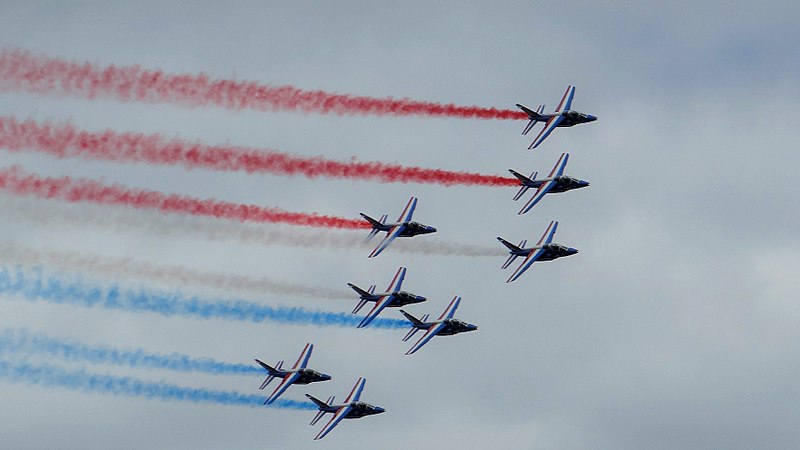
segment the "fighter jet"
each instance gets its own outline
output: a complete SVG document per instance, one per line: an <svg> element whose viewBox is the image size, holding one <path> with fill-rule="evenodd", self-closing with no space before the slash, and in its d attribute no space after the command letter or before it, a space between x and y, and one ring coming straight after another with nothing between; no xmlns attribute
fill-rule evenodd
<svg viewBox="0 0 800 450"><path fill-rule="evenodd" d="M533 188L537 189L533 196L523 207L518 213L520 215L527 212L543 198L546 193L559 193L588 186L589 182L562 175L569 157L569 153L563 153L547 177L540 180L536 180L537 172L532 173L531 177L529 178L513 170L509 170L520 182L522 186L514 198L516 202L529 188Z"/></svg>
<svg viewBox="0 0 800 450"><path fill-rule="evenodd" d="M375 302L375 305L359 324L358 328L366 327L373 319L377 317L384 308L389 307L399 307L414 303L418 303L426 301L425 297L415 295L405 291L400 291L406 272L406 267L400 267L385 293L374 294L375 285L373 285L366 291L351 283L347 283L351 288L359 294L360 300L356 306L352 313L355 314L368 302Z"/></svg>
<svg viewBox="0 0 800 450"><path fill-rule="evenodd" d="M509 249L510 256L503 265L502 269L508 268L513 261L519 256L527 257L506 282L514 281L520 276L536 261L548 261L562 257L569 256L578 253L577 249L551 242L558 226L558 221L552 221L535 246L530 248L525 248L526 240L521 241L519 245L515 245L499 237L496 238Z"/></svg>
<svg viewBox="0 0 800 450"><path fill-rule="evenodd" d="M314 397L309 394L305 394L310 400L316 404L319 410L309 424L313 426L327 413L332 413L333 417L330 420L320 431L313 440L318 440L323 438L343 419L354 419L385 412L384 408L375 406L359 401L361 393L365 385L366 379L360 376L344 403L336 406L332 404L335 398L334 396L329 397L326 403Z"/></svg>
<svg viewBox="0 0 800 450"><path fill-rule="evenodd" d="M417 351L435 336L440 335L444 336L477 330L478 326L452 318L459 305L461 298L456 295L445 310L437 320L432 322L427 322L428 314L424 315L421 320L401 310L400 312L411 322L412 328L402 340L407 341L419 330L424 329L428 331L404 354L409 355Z"/></svg>
<svg viewBox="0 0 800 450"><path fill-rule="evenodd" d="M376 220L363 213L359 214L370 223L373 228L367 238L367 242L379 232L383 231L387 232L387 236L381 241L368 257L372 258L379 254L397 237L411 237L420 234L427 234L437 232L436 228L418 223L411 220L417 201L417 197L411 197L405 208L398 219L397 223L386 224L387 215L383 215L380 220Z"/></svg>
<svg viewBox="0 0 800 450"><path fill-rule="evenodd" d="M254 360L268 372L268 376L258 389L262 390L276 377L282 378L282 381L264 403L265 405L273 403L291 384L305 385L310 383L330 380L332 376L306 368L309 359L313 349L313 344L307 343L301 354L293 366L290 370L281 370L283 361L279 361L274 368L257 359Z"/></svg>
<svg viewBox="0 0 800 450"><path fill-rule="evenodd" d="M558 107L554 113L548 114L543 114L544 109L544 105L540 105L536 112L520 104L515 105L527 114L530 120L521 134L526 135L533 127L537 122L546 122L543 129L527 149L533 149L543 142L556 127L570 127L582 123L591 122L597 120L597 116L581 113L570 109L575 90L575 86L569 85Z"/></svg>

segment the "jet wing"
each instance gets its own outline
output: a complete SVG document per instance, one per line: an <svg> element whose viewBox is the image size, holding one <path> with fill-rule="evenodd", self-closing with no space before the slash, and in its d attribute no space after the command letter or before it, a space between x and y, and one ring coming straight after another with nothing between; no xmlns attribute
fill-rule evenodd
<svg viewBox="0 0 800 450"><path fill-rule="evenodd" d="M527 213L534 206L556 185L556 181L553 180L542 183L534 194L518 213L520 215Z"/></svg>
<svg viewBox="0 0 800 450"><path fill-rule="evenodd" d="M318 440L324 438L349 412L353 408L348 404L340 407L330 420L320 431L314 439L314 440Z"/></svg>
<svg viewBox="0 0 800 450"><path fill-rule="evenodd" d="M563 175L563 173L568 161L569 155L568 153L563 153L559 159L556 164L553 168L547 178L554 178Z"/></svg>
<svg viewBox="0 0 800 450"><path fill-rule="evenodd" d="M381 313L384 308L392 302L394 298L394 294L389 294L382 297L362 320L356 328L363 328L367 326Z"/></svg>
<svg viewBox="0 0 800 450"><path fill-rule="evenodd" d="M401 224L398 225L396 225L389 230L386 237L380 242L368 257L371 258L377 256L406 228Z"/></svg>
<svg viewBox="0 0 800 450"><path fill-rule="evenodd" d="M410 221L413 215L417 202L417 197L411 197L405 208L399 217L397 221L401 223L405 222Z"/></svg>
<svg viewBox="0 0 800 450"><path fill-rule="evenodd" d="M555 112L561 112L565 111L570 110L573 97L574 97L575 89L574 85L569 85L562 98Z"/></svg>
<svg viewBox="0 0 800 450"><path fill-rule="evenodd" d="M563 120L563 116L559 115L551 117L546 123L544 127L539 134L528 148L529 150L534 149L546 139L549 135Z"/></svg>
<svg viewBox="0 0 800 450"><path fill-rule="evenodd" d="M352 389L351 392L346 399L344 403L348 403L358 401L360 400L360 396L365 386L366 380L364 377L359 377L359 378Z"/></svg>
<svg viewBox="0 0 800 450"><path fill-rule="evenodd" d="M558 221L553 220L545 231L540 239L537 243L537 247L551 242L556 231L558 225Z"/></svg>
<svg viewBox="0 0 800 450"><path fill-rule="evenodd" d="M342 405L330 420L322 429L314 439L315 440L321 439L326 435L348 414L351 409L350 404L352 402L358 401L365 385L366 380L363 376L359 378L348 396L345 400L344 405Z"/></svg>
<svg viewBox="0 0 800 450"><path fill-rule="evenodd" d="M445 326L444 322L439 322L429 328L426 332L405 354L410 355L416 352L422 347L444 328Z"/></svg>
<svg viewBox="0 0 800 450"><path fill-rule="evenodd" d="M284 393L286 389L300 377L300 374L296 372L290 372L284 377L282 381L264 403L265 405L273 403L276 400Z"/></svg>
<svg viewBox="0 0 800 450"><path fill-rule="evenodd" d="M307 343L294 365L293 364L292 370L300 368L306 368L309 359L313 350L313 344Z"/></svg>
<svg viewBox="0 0 800 450"><path fill-rule="evenodd" d="M388 293L394 293L400 290L407 270L406 268L401 266L396 273L393 279L385 292Z"/></svg>
<svg viewBox="0 0 800 450"><path fill-rule="evenodd" d="M541 248L531 252L528 256L512 275L509 278L506 282L511 282L515 280L525 272L541 255L545 253L546 249Z"/></svg>
<svg viewBox="0 0 800 450"><path fill-rule="evenodd" d="M438 319L438 320L442 320L446 318L452 318L455 312L459 305L461 299L459 296L455 296L451 301L449 305Z"/></svg>

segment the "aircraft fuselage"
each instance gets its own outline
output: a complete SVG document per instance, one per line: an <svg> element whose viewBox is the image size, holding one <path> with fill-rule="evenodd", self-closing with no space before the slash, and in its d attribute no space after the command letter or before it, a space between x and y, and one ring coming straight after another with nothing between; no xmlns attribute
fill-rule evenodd
<svg viewBox="0 0 800 450"><path fill-rule="evenodd" d="M444 336L457 334L465 332L475 331L478 327L476 325L470 324L460 320L450 318L452 319L446 319L442 322L446 325L442 330L437 333L437 335Z"/></svg>
<svg viewBox="0 0 800 450"><path fill-rule="evenodd" d="M587 114L572 110L568 110L560 113L563 118L561 122L556 127L571 127L578 124L591 122L597 120L597 117L592 115ZM548 119L553 116L555 115L548 115Z"/></svg>
<svg viewBox="0 0 800 450"><path fill-rule="evenodd" d="M315 382L327 381L331 379L331 376L311 369L298 369L296 372L300 375L298 379L292 384L304 385L309 384Z"/></svg>
<svg viewBox="0 0 800 450"><path fill-rule="evenodd" d="M537 259L537 261L550 261L559 258L573 255L579 252L577 249L569 247L559 244L550 243L543 246L546 250L544 254Z"/></svg>
<svg viewBox="0 0 800 450"><path fill-rule="evenodd" d="M422 234L427 234L437 232L436 228L412 221L402 223L404 228L402 232L397 237L410 237Z"/></svg>
<svg viewBox="0 0 800 450"><path fill-rule="evenodd" d="M394 296L394 298L391 303L386 306L389 307L401 307L409 304L420 303L426 301L426 297L414 295L414 294L404 291L398 291Z"/></svg>
<svg viewBox="0 0 800 450"><path fill-rule="evenodd" d="M344 419L355 419L371 415L379 414L385 412L385 409L383 408L371 405L364 402L352 402L348 405L352 408L348 412Z"/></svg>
<svg viewBox="0 0 800 450"><path fill-rule="evenodd" d="M589 183L586 181L567 176L561 176L553 178L547 178L539 180L521 181L522 185L527 186L531 188L538 189L542 184L551 180L555 181L555 184L549 193L560 193L589 186Z"/></svg>

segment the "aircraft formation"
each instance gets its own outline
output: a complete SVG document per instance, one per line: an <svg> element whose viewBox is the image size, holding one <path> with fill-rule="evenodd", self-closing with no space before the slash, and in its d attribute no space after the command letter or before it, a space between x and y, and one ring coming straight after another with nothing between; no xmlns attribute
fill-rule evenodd
<svg viewBox="0 0 800 450"><path fill-rule="evenodd" d="M366 290L352 283L346 283L357 295L358 301L351 314L357 314L369 303L375 304L355 327L364 329L387 308L398 308L425 302L427 298L401 289L408 269L400 266L385 291L375 293L376 285L372 284ZM516 245L500 237L497 240L507 248L509 256L501 268L506 270L519 257L525 258L505 282L514 282L536 262L549 261L578 253L577 249L553 242L559 221L552 220L535 246L527 247L527 239ZM456 294L436 320L429 321L429 313L419 318L401 309L400 313L409 321L411 328L401 340L407 343L419 330L425 330L422 335L404 354L412 356L436 336L448 336L477 330L479 326L454 318L462 298ZM513 200L518 202L531 188L536 190L517 214L527 214L547 194L565 192L590 186L587 181L563 175L570 155L564 152L546 177L536 180L538 172L533 172L529 178L511 169L508 170L519 181L520 187ZM317 434L313 440L323 439L344 419L354 419L385 412L384 408L366 403L359 400L367 380L360 376L342 404L334 404L334 395L323 401L307 393L306 397L317 406L318 411L309 424L313 426L329 413L333 415ZM522 105L516 105L529 116L529 121L521 134L526 135L539 121L546 124L527 149L535 149L558 127L568 127L597 120L596 116L570 110L576 87L569 85L554 113L545 114L543 104L534 111ZM435 233L438 229L412 220L419 199L411 197L395 223L386 223L388 215L384 214L377 220L363 213L359 214L373 227L365 240L369 241L380 232L387 233L367 257L374 258L381 254L397 238ZM273 367L259 360L255 360L268 374L259 389L265 389L273 379L280 378L281 382L263 403L269 405L279 398L292 384L303 385L331 380L331 376L307 367L314 345L308 342L291 369L283 370L281 360Z"/></svg>

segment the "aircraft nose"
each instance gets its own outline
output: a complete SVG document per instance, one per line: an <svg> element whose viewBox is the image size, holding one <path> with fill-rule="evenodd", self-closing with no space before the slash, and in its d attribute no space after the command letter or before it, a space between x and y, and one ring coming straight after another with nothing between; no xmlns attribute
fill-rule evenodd
<svg viewBox="0 0 800 450"><path fill-rule="evenodd" d="M478 329L478 327L477 325L469 324L468 327L468 331L474 331Z"/></svg>
<svg viewBox="0 0 800 450"><path fill-rule="evenodd" d="M433 233L437 231L438 230L434 227L429 226L428 229L429 233Z"/></svg>
<svg viewBox="0 0 800 450"><path fill-rule="evenodd" d="M588 120L589 122L594 121L598 120L597 119L597 117L593 115L587 115Z"/></svg>
<svg viewBox="0 0 800 450"><path fill-rule="evenodd" d="M384 413L386 410L384 408L380 407L375 407L375 413L377 414Z"/></svg>
<svg viewBox="0 0 800 450"><path fill-rule="evenodd" d="M569 249L569 253L570 255L577 254L579 252L578 249L572 248Z"/></svg>
<svg viewBox="0 0 800 450"><path fill-rule="evenodd" d="M322 374L321 377L322 380L325 381L331 380L333 378L330 375L326 374Z"/></svg>
<svg viewBox="0 0 800 450"><path fill-rule="evenodd" d="M417 296L416 299L417 302L425 302L427 300L426 297L422 296Z"/></svg>

